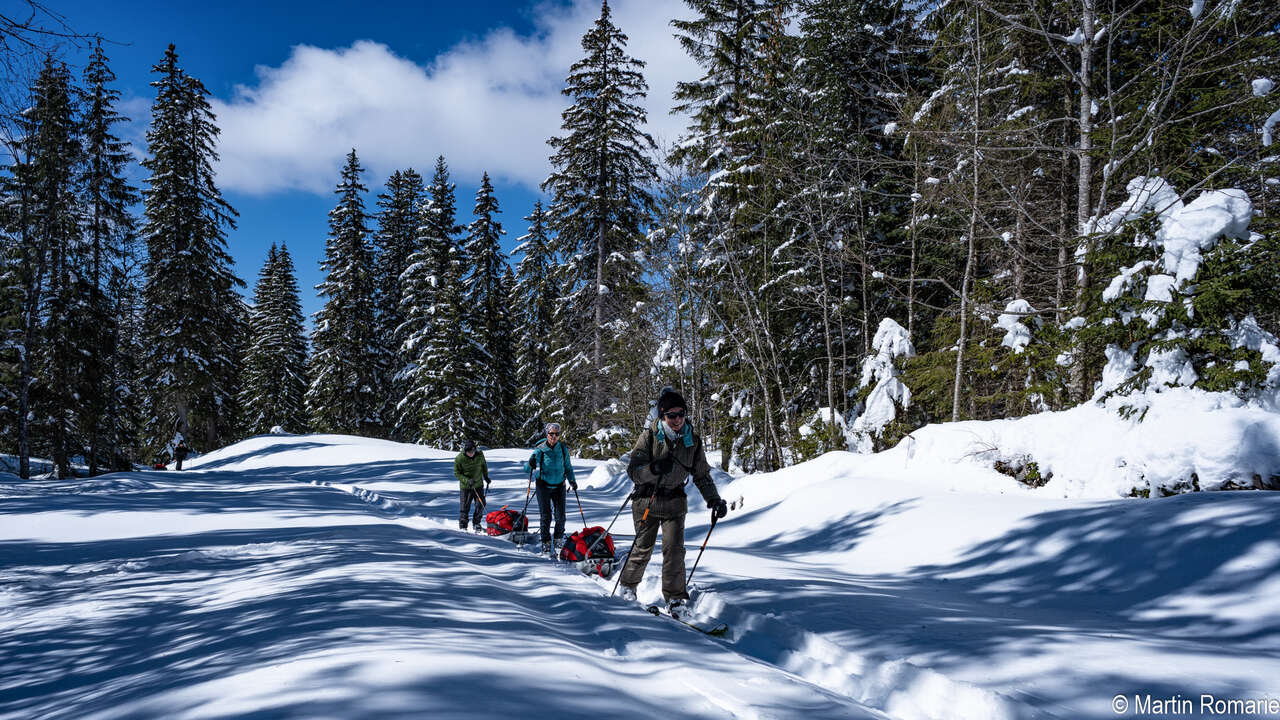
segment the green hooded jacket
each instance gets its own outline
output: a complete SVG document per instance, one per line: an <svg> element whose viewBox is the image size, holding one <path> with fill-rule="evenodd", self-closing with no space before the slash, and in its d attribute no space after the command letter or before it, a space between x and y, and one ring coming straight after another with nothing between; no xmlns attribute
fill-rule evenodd
<svg viewBox="0 0 1280 720"><path fill-rule="evenodd" d="M489 480L487 465L483 452L477 451L474 457L468 457L465 452L459 453L455 460L454 467L454 473L460 484L461 490L474 489L479 490L483 489L483 484Z"/></svg>

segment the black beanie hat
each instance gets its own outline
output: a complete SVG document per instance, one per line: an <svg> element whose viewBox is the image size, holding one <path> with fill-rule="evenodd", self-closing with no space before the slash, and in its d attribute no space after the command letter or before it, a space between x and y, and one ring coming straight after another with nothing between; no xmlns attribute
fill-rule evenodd
<svg viewBox="0 0 1280 720"><path fill-rule="evenodd" d="M659 415L663 414L669 409L677 407L688 410L684 399L678 392L671 388L665 388L659 397L657 407Z"/></svg>
<svg viewBox="0 0 1280 720"><path fill-rule="evenodd" d="M470 451L475 450L477 446L475 441L471 439L467 439L464 445L464 451Z"/></svg>

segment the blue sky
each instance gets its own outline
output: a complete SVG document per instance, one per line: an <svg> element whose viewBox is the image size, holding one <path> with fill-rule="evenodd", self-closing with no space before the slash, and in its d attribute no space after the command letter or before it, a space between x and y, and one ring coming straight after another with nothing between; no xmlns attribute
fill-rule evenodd
<svg viewBox="0 0 1280 720"><path fill-rule="evenodd" d="M141 153L152 94L150 70L170 42L176 45L182 67L209 88L222 132L217 183L241 217L227 240L239 276L252 287L270 244L285 242L293 253L308 317L321 305L311 288L322 279L319 269L338 170L348 150L354 147L366 168L369 210L391 171L410 166L429 177L436 155L445 154L457 186L460 222L468 223L481 172L490 172L500 200L508 251L527 228L524 219L540 194L537 185L548 174L546 138L557 131L566 100L559 92L569 64L581 56L580 38L599 13L599 0L427 2L221 2L197 3L79 0L50 4L76 31L101 34L124 97L121 110L135 119L124 133ZM672 142L684 123L668 113L675 81L695 78L698 72L671 37L670 18L687 13L680 0L612 0L615 20L631 38L630 53L648 63L650 129L661 142ZM84 54L70 53L67 60L83 64Z"/></svg>

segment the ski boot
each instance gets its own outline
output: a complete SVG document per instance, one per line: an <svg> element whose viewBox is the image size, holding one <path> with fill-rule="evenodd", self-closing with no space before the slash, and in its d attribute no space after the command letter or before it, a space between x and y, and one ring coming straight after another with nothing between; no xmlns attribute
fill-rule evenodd
<svg viewBox="0 0 1280 720"><path fill-rule="evenodd" d="M667 610L669 615L674 619L684 622L689 622L690 618L690 613L684 601L677 599L668 603Z"/></svg>
<svg viewBox="0 0 1280 720"><path fill-rule="evenodd" d="M638 602L637 593L635 587L625 586L622 586L621 597L625 600L632 602Z"/></svg>

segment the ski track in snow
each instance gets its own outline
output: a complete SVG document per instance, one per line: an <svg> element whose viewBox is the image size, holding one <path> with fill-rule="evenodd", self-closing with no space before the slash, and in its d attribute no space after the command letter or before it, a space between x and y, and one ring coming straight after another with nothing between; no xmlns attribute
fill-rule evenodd
<svg viewBox="0 0 1280 720"><path fill-rule="evenodd" d="M736 608L715 592L691 592L690 609L698 616L718 619L730 625L728 645L743 655L776 667L805 681L902 720L963 720L974 717L989 720L1016 720L1055 717L1041 709L1034 711L1000 694L946 677L941 673L915 665L901 658L871 658L841 648L818 635L772 617ZM342 490L390 515L401 517L411 516L417 513L417 506L356 485L315 480L313 484ZM758 714L724 696L690 687L737 717L759 718ZM647 571L645 593L661 595L652 573ZM607 579L592 578L607 594L614 588L616 574ZM563 570L578 576L577 569L565 563ZM659 548L649 565L661 564ZM469 533L446 524L446 528L464 535ZM571 532L574 525L570 520L565 533ZM622 535L615 524L615 540Z"/></svg>

